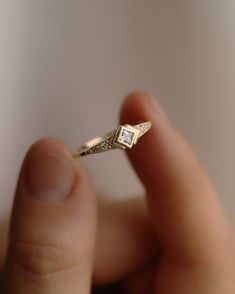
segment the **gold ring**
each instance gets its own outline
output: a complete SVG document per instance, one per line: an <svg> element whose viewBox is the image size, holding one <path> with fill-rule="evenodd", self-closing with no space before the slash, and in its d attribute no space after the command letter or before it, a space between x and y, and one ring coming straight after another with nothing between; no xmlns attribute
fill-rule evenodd
<svg viewBox="0 0 235 294"><path fill-rule="evenodd" d="M138 139L142 136L147 132L148 132L151 127L151 122L141 122L141 123L134 125L127 124L121 125L115 130L109 133L104 136L100 136L93 139L89 141L82 146L74 152L73 156L74 158L91 154L93 154L119 149L121 150L130 149L137 143Z"/></svg>

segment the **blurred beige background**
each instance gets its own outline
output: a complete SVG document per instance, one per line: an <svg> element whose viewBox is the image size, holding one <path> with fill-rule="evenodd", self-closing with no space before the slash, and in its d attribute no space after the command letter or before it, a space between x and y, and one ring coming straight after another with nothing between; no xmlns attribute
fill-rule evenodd
<svg viewBox="0 0 235 294"><path fill-rule="evenodd" d="M11 205L16 180L23 155L30 144L41 137L50 135L62 137L73 149L94 136L104 133L116 127L120 105L125 95L133 89L147 89L155 93L171 118L192 143L216 187L231 221L235 228L235 200L234 193L235 171L235 141L234 137L235 109L235 0L150 0L146 1L132 0L67 1L0 0L0 30L1 34L0 69L1 92L0 123L1 138L0 151L0 215L7 213ZM122 152L111 152L101 155L84 158L83 162L88 166L93 176L97 190L113 197L124 197L139 193L142 189Z"/></svg>

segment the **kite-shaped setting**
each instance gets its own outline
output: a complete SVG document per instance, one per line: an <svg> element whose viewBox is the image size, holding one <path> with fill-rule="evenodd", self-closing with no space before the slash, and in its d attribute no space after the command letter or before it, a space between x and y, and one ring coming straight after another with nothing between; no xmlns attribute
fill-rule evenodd
<svg viewBox="0 0 235 294"><path fill-rule="evenodd" d="M138 139L142 136L147 132L148 132L151 127L151 122L141 122L141 123L134 125L127 124L121 125L115 130L111 132L104 136L100 136L93 139L89 141L73 153L74 158L91 154L94 154L112 150L119 149L121 150L130 149L137 143Z"/></svg>

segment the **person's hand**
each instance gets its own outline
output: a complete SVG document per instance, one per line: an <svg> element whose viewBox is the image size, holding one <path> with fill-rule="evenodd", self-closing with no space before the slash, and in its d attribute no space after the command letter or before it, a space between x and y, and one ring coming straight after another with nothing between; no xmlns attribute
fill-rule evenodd
<svg viewBox="0 0 235 294"><path fill-rule="evenodd" d="M99 225L96 243L96 199L89 176L78 160L74 161L70 151L62 141L55 139L41 140L32 146L25 157L17 186L9 236L8 252L3 280L5 293L19 294L90 293L92 281L97 285L103 285L113 282L120 282L125 293L149 293L170 294L176 293L235 294L235 249L234 236L228 224L222 208L208 179L196 159L189 144L170 123L149 93L142 92L130 94L122 107L121 122L152 121L153 127L128 154L131 162L145 187L151 225L148 225L148 217L143 205L133 205L128 219L128 210L106 207L105 224ZM108 226L111 220L114 227Z"/></svg>
<svg viewBox="0 0 235 294"><path fill-rule="evenodd" d="M129 95L123 105L121 113L121 122L151 121L153 125L151 130L128 154L130 161L137 173L145 188L147 201L152 225L160 245L155 245L156 256L155 265L151 264L129 277L124 286L126 293L188 294L194 293L207 294L230 294L235 293L235 242L234 235L229 225L221 205L209 180L195 156L190 145L168 120L164 112L150 93L142 92L137 92ZM107 272L99 280L105 279Z"/></svg>

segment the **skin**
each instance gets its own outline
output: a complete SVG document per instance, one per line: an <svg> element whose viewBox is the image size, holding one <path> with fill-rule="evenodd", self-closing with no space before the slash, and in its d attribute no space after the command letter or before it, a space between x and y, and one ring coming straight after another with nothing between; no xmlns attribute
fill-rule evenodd
<svg viewBox="0 0 235 294"><path fill-rule="evenodd" d="M2 292L16 294L90 293L93 284L95 293L145 293L168 294L174 293L227 294L235 294L235 247L234 236L221 205L209 180L186 139L172 125L150 92L133 92L126 98L122 107L120 118L121 122L151 121L153 125L151 130L143 137L133 149L127 152L130 162L137 173L145 188L146 196L115 203L106 200L98 201L89 174L79 161L72 158L71 152L62 140L51 138L43 139L31 146L23 162L16 190L13 211L10 223L9 239L6 239L7 226L2 226L1 251L3 268L2 275ZM113 289L106 286L114 283ZM6 255L4 247L8 249Z"/></svg>

